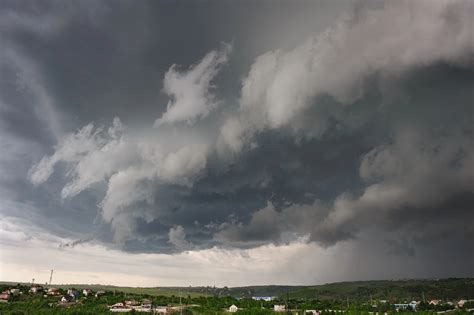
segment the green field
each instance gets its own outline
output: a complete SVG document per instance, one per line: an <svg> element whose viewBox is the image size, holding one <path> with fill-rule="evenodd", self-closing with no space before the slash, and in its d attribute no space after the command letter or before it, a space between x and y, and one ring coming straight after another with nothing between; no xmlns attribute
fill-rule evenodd
<svg viewBox="0 0 474 315"><path fill-rule="evenodd" d="M102 290L103 291L112 291L121 292L129 294L139 295L162 296L170 297L173 296L194 297L202 297L210 296L211 294L194 289L190 288L170 287L124 287L108 285L90 284L54 284L50 286L46 284L45 288L52 287L65 289L73 287L79 289L84 289L88 288L94 291ZM16 285L16 282L0 282L0 285ZM22 284L27 285L27 283L19 283Z"/></svg>

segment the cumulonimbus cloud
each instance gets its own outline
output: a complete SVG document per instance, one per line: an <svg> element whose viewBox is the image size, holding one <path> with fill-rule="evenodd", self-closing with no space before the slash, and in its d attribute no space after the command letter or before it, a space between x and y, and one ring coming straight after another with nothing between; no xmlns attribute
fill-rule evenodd
<svg viewBox="0 0 474 315"><path fill-rule="evenodd" d="M181 72L176 64L172 65L165 75L163 91L171 98L168 103L166 112L160 118L155 121L155 126L184 121L190 123L200 118L206 117L217 105L217 100L211 90L212 89L211 82L218 73L221 67L227 63L232 49L231 44L223 43L220 50L214 50L210 52L198 63L190 67L187 71Z"/></svg>
<svg viewBox="0 0 474 315"><path fill-rule="evenodd" d="M272 162L281 168L300 167L300 161L289 161L259 150L259 134L275 131L293 138L296 130L312 137L316 134L321 138L328 132L337 138L354 117L350 107L361 107L360 101L369 93L364 89L368 80L375 78L380 87L391 80L398 82L420 70L441 64L449 64L461 69L470 69L469 59L473 52L468 1L402 2L388 3L383 9L363 11L355 17L341 21L334 28L313 37L291 51L272 51L258 57L243 81L238 110L226 112L219 129L200 134L199 119L207 116L215 107L217 102L211 90L211 82L228 59L231 46L225 45L218 51L212 51L187 71L180 72L173 65L164 77L164 90L171 98L166 112L152 126L144 127L148 139L129 133L116 118L109 130L88 125L61 140L52 155L45 157L30 170L30 181L35 184L45 183L51 175L58 162L67 162L67 181L62 192L63 199L73 197L95 185L104 184L106 193L99 205L103 219L112 225L117 239L121 241L137 233L139 220L151 223L160 219L161 202L157 196L160 189L180 187L178 198L193 200L195 184L213 170L213 178L208 178L204 198L229 199L220 188L230 181L229 168L236 172L249 166L240 160L253 148L256 159ZM360 120L370 121L377 112L388 124L372 129L384 139L364 144L359 162L356 183L333 194L325 200L318 200L318 187L306 187L301 180L299 190L308 190L314 198L307 204L291 201L284 208L271 203L260 209L250 208L239 218L213 224L213 218L207 217L201 226L210 227L199 235L211 243L238 246L258 246L270 242L283 242L304 236L323 245L332 245L341 240L353 237L373 221L382 222L397 212L439 206L459 194L472 193L472 177L468 171L473 168L472 135L466 132L469 122L465 121L455 126L450 121L439 131L435 120L425 113L441 112L448 104L425 97L422 102L431 102L429 107L417 102L422 123L414 123L410 109L402 108L402 102L385 102L384 95L366 105L370 114ZM193 247L192 226L173 221L166 229L168 243L180 249ZM178 142L165 138L166 124L193 121L180 131L187 140ZM259 187L272 187L272 177L264 183L246 182L243 176L244 196L260 194ZM300 150L302 159L318 158L306 155L306 145L320 145L302 142L296 150ZM463 116L468 104L463 103L453 110L455 117ZM320 97L329 97L329 110L314 110L323 107ZM411 120L403 127L397 120Z"/></svg>
<svg viewBox="0 0 474 315"><path fill-rule="evenodd" d="M399 1L386 4L382 10L361 10L356 17L344 18L335 27L313 37L291 51L276 50L265 53L256 59L242 85L239 116L230 118L222 127L220 142L221 146L229 148L232 152L238 152L246 145L251 144L254 133L266 129L273 129L288 126L298 128L299 115L312 106L319 106L313 102L318 95L329 95L343 105L351 105L362 95L366 79L373 75L384 77L400 76L418 67L422 67L441 62L468 67L470 57L474 50L471 21L469 1ZM328 126L318 121L323 129L319 134Z"/></svg>

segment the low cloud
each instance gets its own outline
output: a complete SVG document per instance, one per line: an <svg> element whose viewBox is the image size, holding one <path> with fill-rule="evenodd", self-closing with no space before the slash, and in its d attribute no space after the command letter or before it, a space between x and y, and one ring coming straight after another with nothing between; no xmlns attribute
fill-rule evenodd
<svg viewBox="0 0 474 315"><path fill-rule="evenodd" d="M168 236L169 238L169 243L173 244L177 249L181 250L186 249L191 247L191 245L186 239L186 234L184 228L180 225L173 227L169 230Z"/></svg>

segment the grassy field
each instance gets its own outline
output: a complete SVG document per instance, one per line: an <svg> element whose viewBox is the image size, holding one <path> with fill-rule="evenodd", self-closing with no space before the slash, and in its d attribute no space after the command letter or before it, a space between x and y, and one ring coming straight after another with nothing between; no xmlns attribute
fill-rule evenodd
<svg viewBox="0 0 474 315"><path fill-rule="evenodd" d="M111 291L122 292L130 294L142 295L159 296L164 296L168 297L173 296L178 296L189 297L187 296L193 297L210 296L211 294L199 291L199 290L189 288L169 287L124 287L108 285L84 284L53 284L51 287L67 289L73 287L79 289L84 289L88 288L94 291L102 290L105 291ZM0 284L14 285L18 284L15 282L0 282Z"/></svg>

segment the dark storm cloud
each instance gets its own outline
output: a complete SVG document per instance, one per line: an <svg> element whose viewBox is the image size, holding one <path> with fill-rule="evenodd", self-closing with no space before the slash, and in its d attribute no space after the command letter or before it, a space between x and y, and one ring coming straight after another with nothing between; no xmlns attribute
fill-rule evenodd
<svg viewBox="0 0 474 315"><path fill-rule="evenodd" d="M443 3L391 3L373 10L359 9L323 33L344 5L325 2L288 2L240 4L235 2L207 2L200 5L178 2L105 2L67 5L48 1L48 5L4 3L1 14L11 19L1 36L8 49L2 56L0 88L2 143L12 148L0 162L1 174L9 174L1 183L2 199L32 205L21 215L17 209L2 207L4 215L30 217L34 224L46 226L52 233L78 240L63 247L91 241L134 252L172 252L208 248L214 246L249 248L270 243L281 245L304 237L325 247L354 239L369 243L367 239L384 239L387 255L428 258L437 249L464 256L448 244L456 243L471 249L473 210L474 167L472 93L474 74L467 2ZM465 251L466 262L472 261L471 251ZM7 197L7 191L15 191L15 198Z"/></svg>

